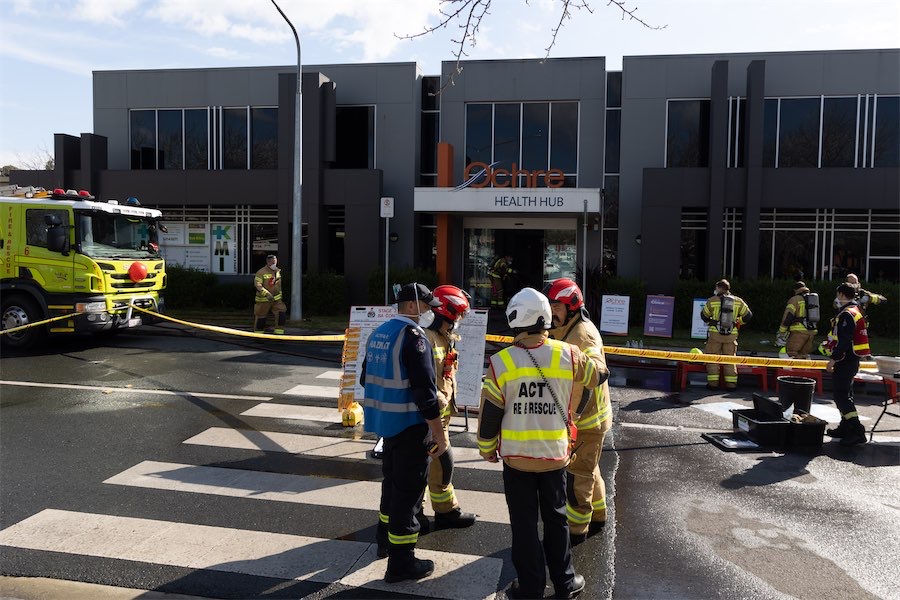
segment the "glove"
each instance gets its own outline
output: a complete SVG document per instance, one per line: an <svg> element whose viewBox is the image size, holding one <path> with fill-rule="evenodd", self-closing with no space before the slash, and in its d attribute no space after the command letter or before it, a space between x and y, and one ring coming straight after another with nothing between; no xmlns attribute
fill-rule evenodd
<svg viewBox="0 0 900 600"><path fill-rule="evenodd" d="M776 337L775 341L775 345L779 347L779 348L785 346L787 342L788 336L787 332L779 332Z"/></svg>
<svg viewBox="0 0 900 600"><path fill-rule="evenodd" d="M271 292L267 291L266 292L267 296L269 300L274 300L274 296Z"/></svg>

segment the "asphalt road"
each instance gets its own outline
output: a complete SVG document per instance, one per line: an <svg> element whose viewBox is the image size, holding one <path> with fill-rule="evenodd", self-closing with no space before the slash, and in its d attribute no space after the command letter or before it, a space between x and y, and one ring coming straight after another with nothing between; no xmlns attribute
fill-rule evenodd
<svg viewBox="0 0 900 600"><path fill-rule="evenodd" d="M350 429L311 414L265 413L268 409L307 411L335 407L335 400L315 394L316 387L338 386L326 376L340 370L340 346L235 340L162 326L103 339L59 339L39 353L5 353L0 361L0 574L65 580L197 596L228 598L259 597L471 597L503 591L514 578L500 472L476 468L456 468L454 484L483 520L468 530L438 531L422 536L418 547L458 566L427 584L390 588L377 584L384 567L362 561L349 571L329 572L351 550L359 555L374 542L380 464L376 460L330 447L375 442L358 427ZM670 393L672 372L618 367L613 374L616 423L600 462L609 492L610 524L575 550L576 570L587 577L586 598L899 598L894 563L900 552L900 432L877 433L873 444L849 450L827 441L821 453L722 452L699 438L702 431L729 431L728 403L750 407L751 380L735 394L711 395L703 388ZM207 552L208 540L225 536L248 548L257 540L268 550L252 560L197 563L192 554ZM859 408L870 426L879 413L880 389L858 389ZM452 429L451 442L462 452L476 448L474 435L458 422ZM38 597L40 582L22 588L16 579L15 597ZM14 580L0 580L0 596L4 596ZM112 597L105 588L95 588L96 597ZM898 428L888 417L879 429ZM75 595L53 590L45 598Z"/></svg>

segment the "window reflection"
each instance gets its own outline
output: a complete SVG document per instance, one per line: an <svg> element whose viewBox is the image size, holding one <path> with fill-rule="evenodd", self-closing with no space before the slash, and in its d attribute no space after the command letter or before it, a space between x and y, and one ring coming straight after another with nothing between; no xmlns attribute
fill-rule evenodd
<svg viewBox="0 0 900 600"><path fill-rule="evenodd" d="M818 140L820 100L816 98L803 98L801 99L782 99L780 113L778 163L778 167L818 167Z"/></svg>
<svg viewBox="0 0 900 600"><path fill-rule="evenodd" d="M707 167L709 163L709 100L674 100L668 102L668 117L666 167Z"/></svg>
<svg viewBox="0 0 900 600"><path fill-rule="evenodd" d="M225 108L223 112L222 134L223 154L223 165L225 169L247 169L247 108Z"/></svg>
<svg viewBox="0 0 900 600"><path fill-rule="evenodd" d="M158 116L159 161L158 168L163 169L183 169L182 140L182 110L160 110L156 112Z"/></svg>
<svg viewBox="0 0 900 600"><path fill-rule="evenodd" d="M134 110L130 112L131 169L156 169L156 127L154 110Z"/></svg>
<svg viewBox="0 0 900 600"><path fill-rule="evenodd" d="M857 98L824 98L822 142L822 167L853 167L856 136L857 106Z"/></svg>
<svg viewBox="0 0 900 600"><path fill-rule="evenodd" d="M209 165L208 152L208 111L204 109L189 109L184 111L185 169L207 169Z"/></svg>
<svg viewBox="0 0 900 600"><path fill-rule="evenodd" d="M277 110L273 108L251 108L251 137L252 141L251 168L258 169L277 169Z"/></svg>
<svg viewBox="0 0 900 600"><path fill-rule="evenodd" d="M578 110L578 104L574 102L551 103L551 147L550 151L551 161L550 167L560 169L567 174L577 174Z"/></svg>
<svg viewBox="0 0 900 600"><path fill-rule="evenodd" d="M891 97L878 97L877 102L876 124L875 129L875 145L873 163L874 167L900 167L900 95Z"/></svg>

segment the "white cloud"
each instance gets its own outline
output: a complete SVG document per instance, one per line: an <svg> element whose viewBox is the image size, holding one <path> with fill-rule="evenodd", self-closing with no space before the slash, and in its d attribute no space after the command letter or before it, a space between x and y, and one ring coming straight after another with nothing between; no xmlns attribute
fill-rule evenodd
<svg viewBox="0 0 900 600"><path fill-rule="evenodd" d="M0 55L85 77L91 77L94 64L62 55L53 47L45 47L38 44L22 44L16 39L11 36L2 36L0 40Z"/></svg>
<svg viewBox="0 0 900 600"><path fill-rule="evenodd" d="M232 60L242 58L241 53L226 48L218 47L209 47L202 50L205 54L213 57Z"/></svg>
<svg viewBox="0 0 900 600"><path fill-rule="evenodd" d="M140 0L79 0L72 12L72 16L78 19L90 22L120 27L125 24L123 19L137 8Z"/></svg>

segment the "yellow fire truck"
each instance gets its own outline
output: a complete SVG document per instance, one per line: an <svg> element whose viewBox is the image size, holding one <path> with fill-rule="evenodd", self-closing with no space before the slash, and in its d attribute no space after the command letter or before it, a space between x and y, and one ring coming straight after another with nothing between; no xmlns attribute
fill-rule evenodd
<svg viewBox="0 0 900 600"><path fill-rule="evenodd" d="M100 202L87 192L57 189L49 191L39 188L8 186L0 190L0 329L7 330L58 317L70 316L44 325L28 327L0 335L3 345L22 347L33 345L49 333L115 332L149 322L147 315L134 310L135 306L155 311L162 310L161 292L166 286L165 263L159 253L159 232L164 230L160 211L141 207L134 197L122 203L114 201Z"/></svg>

